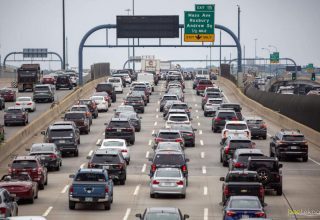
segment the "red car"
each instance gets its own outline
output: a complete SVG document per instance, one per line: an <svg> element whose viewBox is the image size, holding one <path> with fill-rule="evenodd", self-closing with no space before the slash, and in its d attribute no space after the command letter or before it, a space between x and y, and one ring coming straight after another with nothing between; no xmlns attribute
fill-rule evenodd
<svg viewBox="0 0 320 220"><path fill-rule="evenodd" d="M13 90L8 88L4 88L0 89L0 97L1 97L6 101L4 102L10 101L15 102L16 100L16 91Z"/></svg>
<svg viewBox="0 0 320 220"><path fill-rule="evenodd" d="M53 84L53 86L56 82L56 78L55 80L54 76L48 75L44 76L43 76L42 80L42 84Z"/></svg>
<svg viewBox="0 0 320 220"><path fill-rule="evenodd" d="M213 87L213 83L210 80L206 79L203 79L199 80L199 81L196 87L196 94L199 95L201 94L199 93L203 93L207 87Z"/></svg>
<svg viewBox="0 0 320 220"><path fill-rule="evenodd" d="M17 175L4 175L1 179L0 183L0 187L3 188L7 189L10 193L12 195L20 200L27 200L31 203L33 203L35 198L36 200L38 197L38 185L35 181L34 183L28 173L21 173Z"/></svg>

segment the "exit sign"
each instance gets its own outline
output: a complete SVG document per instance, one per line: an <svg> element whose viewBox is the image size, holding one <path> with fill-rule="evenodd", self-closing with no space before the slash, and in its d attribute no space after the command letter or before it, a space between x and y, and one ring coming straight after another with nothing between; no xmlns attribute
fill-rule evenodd
<svg viewBox="0 0 320 220"><path fill-rule="evenodd" d="M215 8L215 5L213 4L196 4L195 7L195 11L210 11L214 12Z"/></svg>

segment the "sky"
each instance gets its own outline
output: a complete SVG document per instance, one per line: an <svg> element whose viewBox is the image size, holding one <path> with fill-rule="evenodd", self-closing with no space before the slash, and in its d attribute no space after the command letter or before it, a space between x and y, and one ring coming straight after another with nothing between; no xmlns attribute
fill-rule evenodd
<svg viewBox="0 0 320 220"><path fill-rule="evenodd" d="M277 49L280 53L280 57L286 57L294 59L300 65L311 63L320 67L320 44L319 40L320 32L319 24L320 20L320 0L218 0L214 1L204 0L134 0L135 15L179 15L180 24L184 23L184 11L194 11L194 4L216 4L215 23L226 26L237 34L237 4L241 9L241 27L240 42L243 50L245 46L245 58L251 58L255 57L255 47L258 57L268 57L269 51L260 48L269 48L271 53ZM25 48L46 48L50 51L56 52L62 55L62 0L0 0L0 53L2 61L6 54L15 51L21 51ZM126 9L131 9L130 14L132 13L132 0L65 0L66 36L68 40L67 54L69 67L78 67L78 57L79 43L86 32L97 25L106 24L116 24L116 15L128 15ZM161 60L184 59L210 59L210 48L136 48L135 52L136 56L147 55L154 55ZM84 68L90 67L93 63L110 62L112 69L122 68L128 56L128 48L84 48ZM88 39L88 44L105 44L106 39L105 31L98 31ZM235 48L223 48L222 53L222 58L236 58L237 52ZM58 62L41 62L42 68L59 69L60 65ZM222 32L222 44L234 44L233 40L226 34ZM219 48L211 48L211 59L219 59ZM182 63L182 66L202 67L206 63L188 63ZM162 39L163 43L179 44L180 39ZM115 42L116 36L114 31L110 31L109 42ZM140 40L141 43L156 44L158 40ZM215 45L219 44L219 31L216 29L216 40ZM126 44L128 39L119 39L119 44ZM21 63L17 62L7 62L18 67ZM276 47L268 47L270 44Z"/></svg>

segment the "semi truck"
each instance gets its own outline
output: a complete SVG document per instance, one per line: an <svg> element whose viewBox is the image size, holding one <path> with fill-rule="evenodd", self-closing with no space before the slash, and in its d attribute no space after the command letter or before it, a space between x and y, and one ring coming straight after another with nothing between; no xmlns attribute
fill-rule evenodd
<svg viewBox="0 0 320 220"><path fill-rule="evenodd" d="M35 85L40 83L41 76L40 65L38 64L22 64L20 68L18 68L17 73L17 83L18 91L21 92L25 91L25 90L29 89L33 92L34 88Z"/></svg>

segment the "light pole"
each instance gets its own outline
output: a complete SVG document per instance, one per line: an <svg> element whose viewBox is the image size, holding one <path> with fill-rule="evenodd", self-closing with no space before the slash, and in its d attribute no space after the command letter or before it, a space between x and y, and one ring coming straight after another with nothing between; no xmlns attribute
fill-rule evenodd
<svg viewBox="0 0 320 220"><path fill-rule="evenodd" d="M277 53L278 51L278 50L276 46L272 45L268 45L268 47L270 47L274 48Z"/></svg>
<svg viewBox="0 0 320 220"><path fill-rule="evenodd" d="M271 50L267 48L260 48L263 50L267 50L269 53L269 57L270 59ZM271 59L269 62L270 71L270 75L272 71L271 70Z"/></svg>
<svg viewBox="0 0 320 220"><path fill-rule="evenodd" d="M128 61L130 58L130 46L129 48L130 43L130 39L128 37ZM131 9L127 9L124 11L127 11L128 15L129 16ZM129 70L130 68L130 60L128 64Z"/></svg>
<svg viewBox="0 0 320 220"><path fill-rule="evenodd" d="M255 58L257 58L257 40L259 39L256 38L254 39L255 43Z"/></svg>
<svg viewBox="0 0 320 220"><path fill-rule="evenodd" d="M132 0L132 16L136 15L135 14L135 6L134 8L135 5L134 0ZM135 59L135 46L134 48L135 44L135 40L133 37L133 59ZM133 71L135 71L135 60L133 60Z"/></svg>
<svg viewBox="0 0 320 220"><path fill-rule="evenodd" d="M66 53L65 55L66 50L65 39L66 39L65 34L65 0L62 0L62 10L63 14L62 12L63 20L63 31L62 35L63 33L62 39L63 37L63 69L65 69L65 64L66 66L65 60L66 62L65 58L66 60Z"/></svg>
<svg viewBox="0 0 320 220"><path fill-rule="evenodd" d="M241 10L240 9L240 5L237 5L238 9L238 39L240 43L240 16Z"/></svg>

